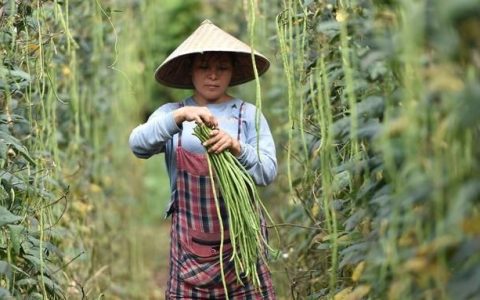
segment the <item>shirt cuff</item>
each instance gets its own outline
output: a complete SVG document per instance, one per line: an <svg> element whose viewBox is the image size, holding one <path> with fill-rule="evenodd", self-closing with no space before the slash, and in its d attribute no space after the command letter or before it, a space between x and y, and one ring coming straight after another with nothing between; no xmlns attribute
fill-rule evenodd
<svg viewBox="0 0 480 300"><path fill-rule="evenodd" d="M244 166L246 165L248 156L247 153L248 152L247 149L246 144L240 141L240 154L237 158L238 161Z"/></svg>

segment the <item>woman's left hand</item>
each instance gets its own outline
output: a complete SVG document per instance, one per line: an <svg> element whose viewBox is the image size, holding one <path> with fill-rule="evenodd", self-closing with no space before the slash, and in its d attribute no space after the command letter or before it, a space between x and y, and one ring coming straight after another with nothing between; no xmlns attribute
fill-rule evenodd
<svg viewBox="0 0 480 300"><path fill-rule="evenodd" d="M213 129L210 134L210 138L202 144L207 148L209 153L220 153L225 150L229 150L233 155L237 157L240 155L241 149L240 143L238 141L222 130L218 129Z"/></svg>

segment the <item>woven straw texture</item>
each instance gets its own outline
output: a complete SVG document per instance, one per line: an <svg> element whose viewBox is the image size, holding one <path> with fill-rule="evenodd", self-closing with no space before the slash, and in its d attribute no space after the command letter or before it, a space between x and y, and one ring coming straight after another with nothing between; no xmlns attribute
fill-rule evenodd
<svg viewBox="0 0 480 300"><path fill-rule="evenodd" d="M230 85L232 86L247 82L255 78L251 55L252 51L251 47L216 26L210 20L205 20L201 24L176 50L169 55L166 59L155 71L155 77L157 81L164 85L175 88L192 89L193 86L191 78L192 60L193 55L197 53L214 52L229 52L234 53L234 68ZM254 50L255 62L259 76L268 70L270 63L267 58Z"/></svg>

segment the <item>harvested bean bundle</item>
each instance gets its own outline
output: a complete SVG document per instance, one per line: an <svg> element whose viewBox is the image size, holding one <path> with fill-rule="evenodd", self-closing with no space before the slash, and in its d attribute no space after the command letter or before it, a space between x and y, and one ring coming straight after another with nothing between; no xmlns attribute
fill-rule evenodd
<svg viewBox="0 0 480 300"><path fill-rule="evenodd" d="M232 244L232 255L230 260L234 261L236 275L239 280L243 275L259 289L260 281L257 270L257 263L261 258L266 264L265 249L268 245L262 234L260 221L260 217L262 210L271 222L271 218L262 203L254 182L245 169L235 157L228 150L217 154L212 153L208 153L209 169L213 187L215 185L213 179L212 164L215 171L216 180L219 185L219 189L228 211L230 240ZM194 135L199 138L202 143L210 138L210 128L203 124L199 124L194 129ZM219 202L214 189L214 194L216 202L218 216L220 220L222 232L220 250L220 261L222 272L222 277L225 290L226 286L223 271L223 224L220 213Z"/></svg>

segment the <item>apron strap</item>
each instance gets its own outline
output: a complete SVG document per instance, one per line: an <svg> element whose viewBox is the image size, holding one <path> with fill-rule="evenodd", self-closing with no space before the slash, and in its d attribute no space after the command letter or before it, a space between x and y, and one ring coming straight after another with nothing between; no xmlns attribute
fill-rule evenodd
<svg viewBox="0 0 480 300"><path fill-rule="evenodd" d="M181 130L178 135L177 146L177 147L181 147L181 143L182 131L184 130ZM177 108L181 108L185 106L184 105L183 101L179 103L179 107Z"/></svg>
<svg viewBox="0 0 480 300"><path fill-rule="evenodd" d="M238 129L237 140L240 140L242 120L242 113L243 107L245 103L243 100L240 106L238 121Z"/></svg>

